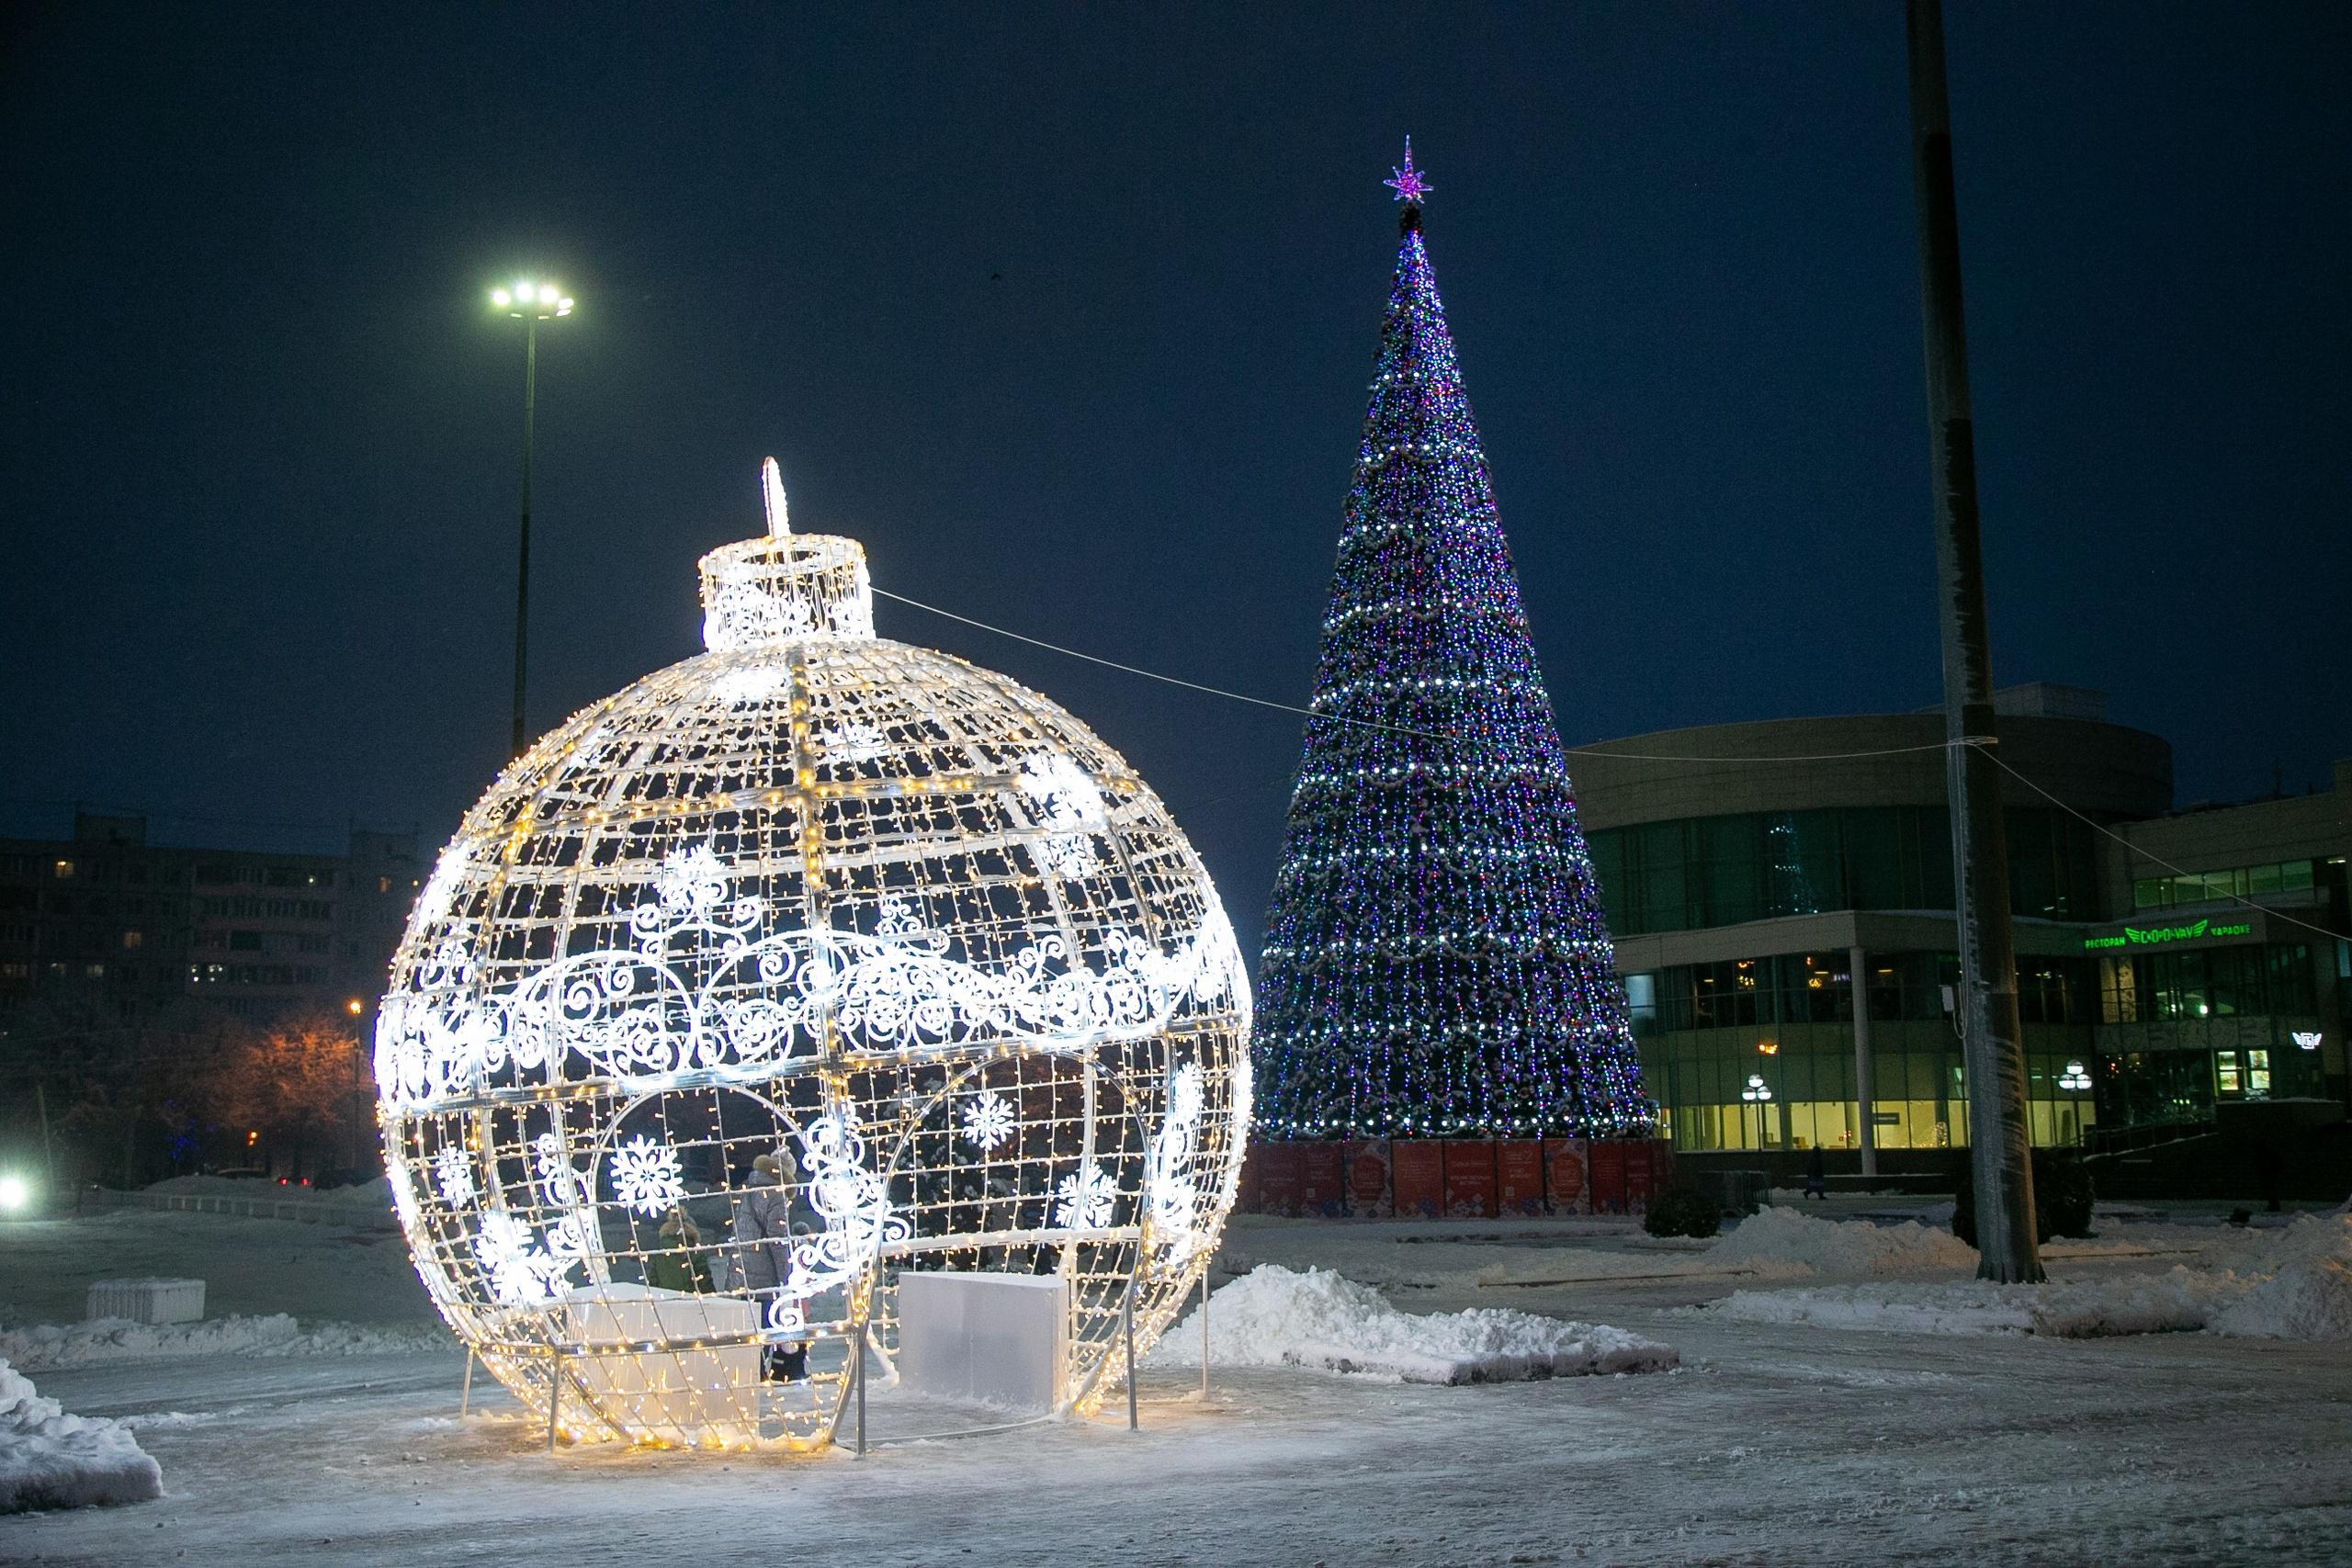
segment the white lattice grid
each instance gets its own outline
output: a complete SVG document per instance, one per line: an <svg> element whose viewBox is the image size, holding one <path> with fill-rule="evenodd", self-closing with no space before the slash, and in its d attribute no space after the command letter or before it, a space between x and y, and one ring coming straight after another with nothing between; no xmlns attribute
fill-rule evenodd
<svg viewBox="0 0 2352 1568"><path fill-rule="evenodd" d="M896 1339L889 1286L901 1268L1058 1271L1072 1283L1070 1408L1088 1408L1116 1381L1122 1307L1133 1279L1138 1347L1156 1339L1205 1266L1236 1187L1248 1115L1247 980L1213 886L1162 805L1112 750L1049 700L958 659L872 637L863 560L851 541L797 538L732 547L705 560L707 652L579 713L516 763L469 816L421 897L395 964L377 1043L388 1167L420 1273L441 1313L506 1386L544 1416L552 1375L564 1378L558 1418L571 1435L697 1446L819 1445L841 1417L857 1320L866 1317L881 1376ZM764 1242L751 1162L781 1148L800 1169L776 1190L797 1236ZM737 589L752 579L808 609L747 609ZM626 1301L650 1276L684 1289L647 1309ZM752 579L727 569L746 553L761 559ZM679 1209L699 1235L661 1229Z"/></svg>

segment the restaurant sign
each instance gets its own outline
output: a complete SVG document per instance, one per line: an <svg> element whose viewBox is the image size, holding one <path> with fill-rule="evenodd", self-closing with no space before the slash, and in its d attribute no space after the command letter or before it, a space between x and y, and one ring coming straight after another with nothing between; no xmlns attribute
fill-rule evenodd
<svg viewBox="0 0 2352 1568"><path fill-rule="evenodd" d="M2151 927L2124 926L2111 933L2084 937L2084 949L2092 951L2132 947L2164 945L2195 941L2238 938L2253 934L2250 921L2216 921L2209 917L2189 923Z"/></svg>

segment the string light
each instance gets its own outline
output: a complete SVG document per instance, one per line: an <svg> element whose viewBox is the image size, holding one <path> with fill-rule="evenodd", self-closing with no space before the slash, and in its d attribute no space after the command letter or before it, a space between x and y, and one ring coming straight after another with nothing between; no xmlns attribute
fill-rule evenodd
<svg viewBox="0 0 2352 1568"><path fill-rule="evenodd" d="M1558 738L1420 230L1419 208L1431 188L1409 160L1388 183L1405 205L1402 242L1344 522L1316 682L1268 922L1254 1050L1262 1084L1259 1130L1277 1138L1528 1133L1599 1138L1649 1135L1656 1113L1642 1091L1626 1004Z"/></svg>
<svg viewBox="0 0 2352 1568"><path fill-rule="evenodd" d="M896 1346L895 1280L907 1269L1057 1274L1070 1287L1069 1410L1089 1409L1119 1374L1122 1313L1132 1283L1138 1345L1156 1339L1199 1279L1235 1195L1251 1097L1246 968L1210 878L1159 800L1109 747L1048 699L957 659L876 637L864 550L852 539L792 534L774 461L762 474L769 532L703 558L706 651L576 714L511 768L471 811L420 892L379 1014L375 1065L392 1198L430 1299L491 1371L557 1429L664 1446L811 1448L827 1441L848 1395L861 1332L887 1374Z"/></svg>

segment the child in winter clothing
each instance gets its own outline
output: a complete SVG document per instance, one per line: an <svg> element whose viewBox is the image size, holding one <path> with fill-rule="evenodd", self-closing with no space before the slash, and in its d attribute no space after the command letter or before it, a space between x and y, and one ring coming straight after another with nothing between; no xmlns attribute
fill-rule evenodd
<svg viewBox="0 0 2352 1568"><path fill-rule="evenodd" d="M712 1287L705 1258L700 1253L701 1238L698 1229L682 1209L673 1209L660 1227L660 1247L644 1259L645 1284L657 1288L694 1293L707 1292Z"/></svg>

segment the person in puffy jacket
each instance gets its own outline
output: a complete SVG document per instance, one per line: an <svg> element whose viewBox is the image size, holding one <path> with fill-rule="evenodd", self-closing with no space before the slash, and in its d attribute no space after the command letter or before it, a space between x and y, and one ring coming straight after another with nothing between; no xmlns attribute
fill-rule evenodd
<svg viewBox="0 0 2352 1568"><path fill-rule="evenodd" d="M731 1237L737 1245L743 1286L749 1292L772 1294L788 1274L791 1203L786 1183L797 1180L797 1168L789 1151L761 1155L754 1160L747 1187L736 1199L732 1210Z"/></svg>
<svg viewBox="0 0 2352 1568"><path fill-rule="evenodd" d="M789 1248L794 1231L794 1190L798 1186L798 1168L788 1148L756 1157L748 1184L733 1207L732 1230L747 1293L771 1301L790 1273ZM782 1381L797 1381L806 1377L806 1345L769 1347L766 1359L766 1377Z"/></svg>

